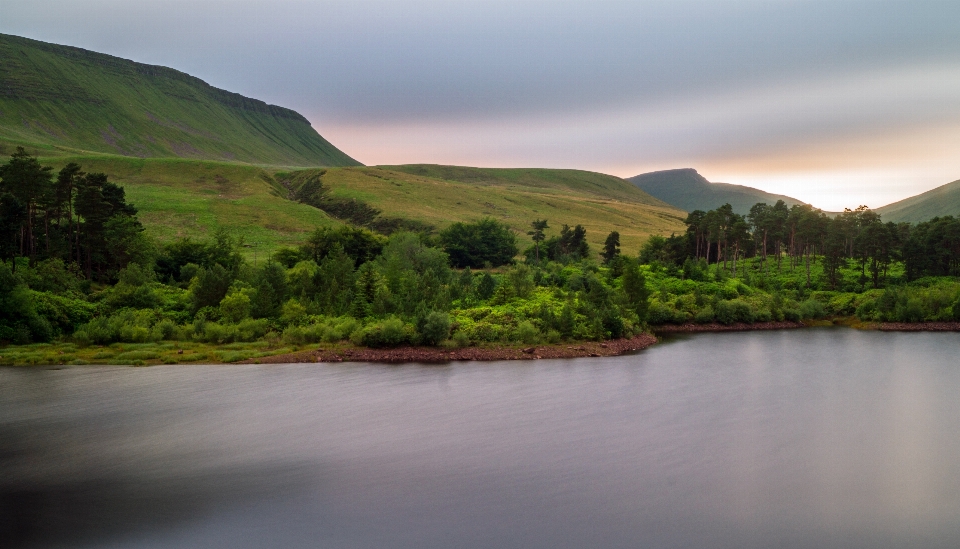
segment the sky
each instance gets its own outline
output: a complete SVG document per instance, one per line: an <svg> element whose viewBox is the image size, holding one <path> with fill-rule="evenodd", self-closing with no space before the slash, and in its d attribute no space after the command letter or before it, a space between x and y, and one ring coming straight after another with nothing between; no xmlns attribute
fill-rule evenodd
<svg viewBox="0 0 960 549"><path fill-rule="evenodd" d="M297 110L329 141L364 164L437 163L475 166L577 168L627 177L654 170L693 167L711 181L743 184L791 196L831 211L865 204L875 208L960 178L960 2L746 1L603 2L594 1L234 0L2 0L0 32L80 47L187 72L216 86Z"/></svg>

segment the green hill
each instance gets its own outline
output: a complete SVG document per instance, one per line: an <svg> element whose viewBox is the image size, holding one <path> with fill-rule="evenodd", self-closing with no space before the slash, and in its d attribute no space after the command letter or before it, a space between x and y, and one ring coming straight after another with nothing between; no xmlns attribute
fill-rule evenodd
<svg viewBox="0 0 960 549"><path fill-rule="evenodd" d="M454 222L492 217L511 225L523 245L531 244L526 233L532 220L545 217L550 223L549 235L557 234L562 224L583 224L588 231L588 242L599 252L606 235L615 230L620 232L623 249L633 254L649 235L684 231L682 220L686 214L647 195L624 180L602 174L572 170L508 170L415 165L411 166L355 167L313 169L332 196L357 200L381 211L381 216L415 221L441 229ZM87 172L103 172L126 189L128 200L138 208L148 234L165 243L180 237L209 238L220 227L243 239L248 258L263 258L282 246L300 244L308 233L319 226L336 226L344 223L318 209L291 199L295 191L282 184L290 169L214 161L181 159L142 159L112 155L46 157L40 161L57 169L69 162L78 162Z"/></svg>
<svg viewBox="0 0 960 549"><path fill-rule="evenodd" d="M627 179L639 188L656 198L686 211L701 210L707 211L729 203L735 212L743 215L747 214L752 206L759 202L765 202L771 205L782 199L788 206L804 203L791 197L769 193L752 187L723 183L710 183L694 169L687 168L652 172L635 176Z"/></svg>
<svg viewBox="0 0 960 549"><path fill-rule="evenodd" d="M0 154L8 155L17 144L45 156L94 152L145 158L155 157L196 158L294 166L339 166L360 164L323 139L304 117L293 111L212 87L196 77L168 68L143 64L81 49L0 34Z"/></svg>
<svg viewBox="0 0 960 549"><path fill-rule="evenodd" d="M0 155L7 156L20 144L56 169L75 161L87 172L102 172L125 188L129 201L135 205L149 234L164 243L180 237L208 238L220 227L243 239L250 259L265 257L281 246L298 244L317 226L337 226L345 221L298 200L297 181L319 182L329 197L348 205L360 203L364 212L379 212L381 219L411 227L442 229L452 223L492 217L508 224L517 233L522 245L530 243L527 231L534 218L548 219L550 235L557 234L563 224L585 226L589 243L598 251L609 231L620 231L623 249L633 254L649 235L682 232L685 213L653 197L621 178L579 170L499 169L426 165L363 167L328 143L296 112L211 87L200 80L172 69L146 65L84 50L0 34Z"/></svg>
<svg viewBox="0 0 960 549"><path fill-rule="evenodd" d="M955 216L960 216L960 180L958 180L941 186L915 196L876 209L884 221L903 222L910 222L915 223L929 220L934 217L950 215Z"/></svg>

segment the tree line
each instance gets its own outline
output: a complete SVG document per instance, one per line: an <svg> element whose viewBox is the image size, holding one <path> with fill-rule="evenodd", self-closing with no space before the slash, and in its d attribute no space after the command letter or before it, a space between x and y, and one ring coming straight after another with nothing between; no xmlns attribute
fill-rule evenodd
<svg viewBox="0 0 960 549"><path fill-rule="evenodd" d="M104 173L84 173L80 165L70 162L55 174L19 146L8 162L0 167L0 260L9 262L12 270L16 270L18 257L26 258L31 266L44 259L58 259L75 265L82 270L88 280L110 281L118 271L147 251L148 244L142 234L144 229L136 217L137 209L127 202L123 188L109 181Z"/></svg>
<svg viewBox="0 0 960 549"><path fill-rule="evenodd" d="M811 263L821 262L828 285L835 289L840 285L841 269L852 267L859 269L861 290L869 283L875 288L884 285L893 262L903 262L909 279L931 276L955 276L960 274L960 221L952 216L940 217L919 224L883 222L879 214L864 206L833 215L805 204L788 207L782 200L772 205L756 203L745 216L735 213L729 203L710 211L693 210L685 220L687 232L666 238L654 236L641 251L641 261L683 266L685 262L703 260L735 275L747 266L743 259L754 258L759 262L759 274L779 273L784 267L805 269L809 287Z"/></svg>

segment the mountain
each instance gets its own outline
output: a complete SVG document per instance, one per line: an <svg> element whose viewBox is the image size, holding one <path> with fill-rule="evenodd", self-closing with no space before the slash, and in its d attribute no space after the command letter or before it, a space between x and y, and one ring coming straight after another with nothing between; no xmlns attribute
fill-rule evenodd
<svg viewBox="0 0 960 549"><path fill-rule="evenodd" d="M960 216L960 180L958 180L941 186L920 194L882 207L874 210L879 213L884 221L903 222L910 222L915 223L929 220L934 217L950 215L955 216Z"/></svg>
<svg viewBox="0 0 960 549"><path fill-rule="evenodd" d="M342 225L347 217L335 217L350 209L376 215L384 228L406 227L442 229L455 222L494 217L514 229L522 247L531 244L527 232L533 219L548 219L550 236L558 234L563 224L585 226L591 247L598 253L610 231L619 231L624 252L634 254L650 235L683 232L686 213L653 197L624 179L580 170L503 169L426 165L364 167L328 143L296 112L209 86L199 79L169 68L146 65L84 50L0 34L0 163L20 144L56 170L73 161L89 172L102 172L125 189L128 200L135 205L148 234L164 243L181 237L208 238L221 227L243 241L245 253L252 261L262 260L281 246L299 245L316 227ZM308 200L296 185L308 181L328 202ZM298 200L328 208L323 210Z"/></svg>
<svg viewBox="0 0 960 549"><path fill-rule="evenodd" d="M708 211L729 202L735 212L743 215L747 214L752 206L760 201L772 205L781 199L789 206L804 203L791 197L769 193L752 187L723 183L711 183L694 169L686 168L651 172L628 178L636 186L658 199L686 211L701 210Z"/></svg>
<svg viewBox="0 0 960 549"><path fill-rule="evenodd" d="M224 160L263 164L302 166L340 166L360 164L322 138L304 117L294 111L213 87L199 79L169 68L144 64L81 49L0 34L0 154L6 156L19 144L43 156L92 152L145 158L168 157Z"/></svg>

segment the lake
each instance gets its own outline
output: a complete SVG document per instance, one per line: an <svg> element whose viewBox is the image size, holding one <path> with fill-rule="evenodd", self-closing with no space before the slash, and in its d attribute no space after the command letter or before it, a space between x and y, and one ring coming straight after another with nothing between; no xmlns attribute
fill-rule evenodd
<svg viewBox="0 0 960 549"><path fill-rule="evenodd" d="M331 364L122 367L0 368L0 541L6 547L177 548L440 548L833 547L842 548L959 547L960 535L960 333L882 333L839 328L678 336L633 355L609 358L425 365Z"/></svg>

